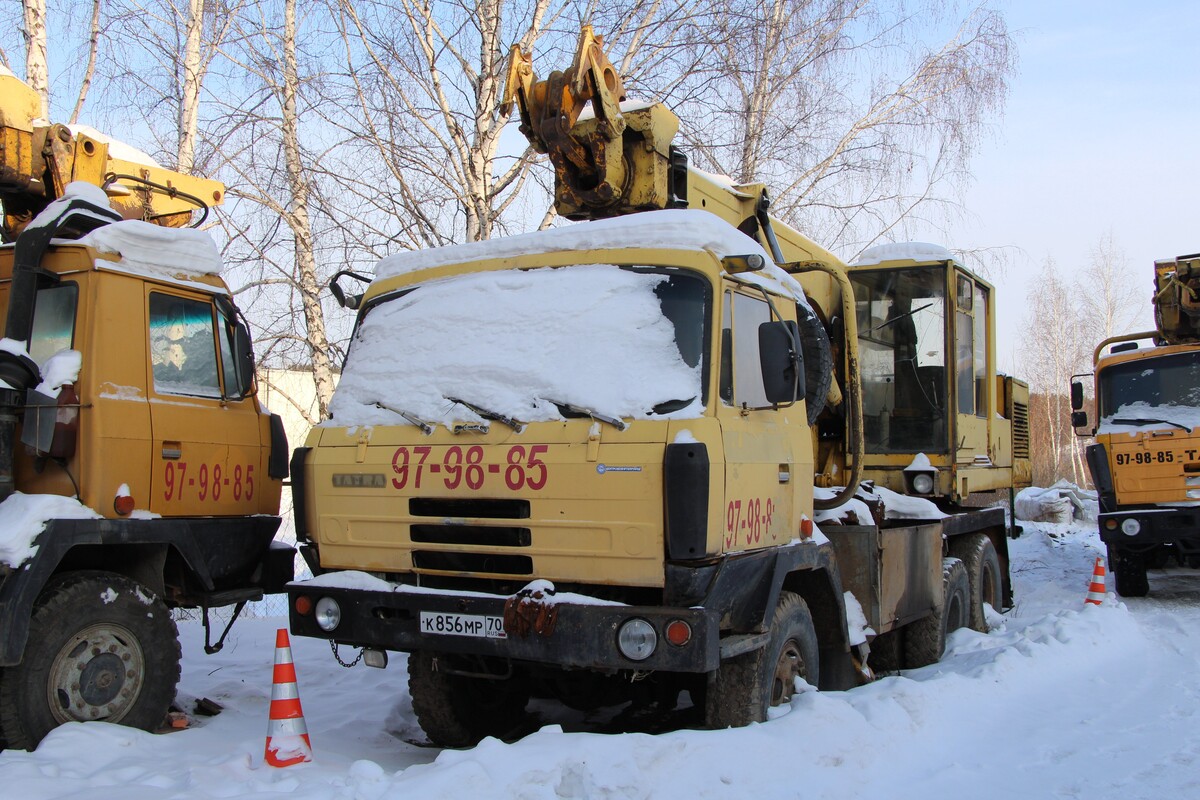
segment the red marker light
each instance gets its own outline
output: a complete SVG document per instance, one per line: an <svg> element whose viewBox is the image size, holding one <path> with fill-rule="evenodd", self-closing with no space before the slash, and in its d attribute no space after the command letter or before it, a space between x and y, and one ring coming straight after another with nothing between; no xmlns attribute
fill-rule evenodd
<svg viewBox="0 0 1200 800"><path fill-rule="evenodd" d="M692 630L686 621L677 619L672 621L666 626L665 635L668 641L673 645L678 646L682 646L686 644L690 641L692 634Z"/></svg>
<svg viewBox="0 0 1200 800"><path fill-rule="evenodd" d="M812 520L808 518L802 518L800 525L800 535L802 539L807 539L812 537L814 529L814 524Z"/></svg>
<svg viewBox="0 0 1200 800"><path fill-rule="evenodd" d="M313 602L311 598L307 596L298 596L295 601L294 606L297 613L302 616L307 616L312 612L313 606Z"/></svg>
<svg viewBox="0 0 1200 800"><path fill-rule="evenodd" d="M127 516L131 514L135 508L135 500L132 496L126 495L119 495L114 500L114 509L117 514L121 516Z"/></svg>

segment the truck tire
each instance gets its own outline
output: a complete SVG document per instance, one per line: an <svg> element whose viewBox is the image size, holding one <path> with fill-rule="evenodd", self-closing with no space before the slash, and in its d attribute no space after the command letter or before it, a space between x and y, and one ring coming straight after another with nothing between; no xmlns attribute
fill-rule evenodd
<svg viewBox="0 0 1200 800"><path fill-rule="evenodd" d="M152 731L163 723L180 676L180 651L175 624L165 604L147 588L121 575L96 571L81 571L59 575L44 588L34 605L27 644L21 664L0 671L0 735L12 747L32 750L54 728L66 722L99 720Z"/></svg>
<svg viewBox="0 0 1200 800"><path fill-rule="evenodd" d="M986 634L988 629L984 607L985 602L998 610L1003 609L1003 593L1002 576L999 558L991 538L986 533L972 533L950 539L950 554L962 561L966 569L969 587L970 628Z"/></svg>
<svg viewBox="0 0 1200 800"><path fill-rule="evenodd" d="M798 325L804 362L805 381L806 389L805 395L808 425L814 425L826 405L827 398L833 378L833 360L829 336L820 320L814 312L802 305L798 305Z"/></svg>
<svg viewBox="0 0 1200 800"><path fill-rule="evenodd" d="M905 668L912 669L936 663L944 653L946 637L949 632L968 625L970 596L966 567L959 558L949 557L943 559L943 601L927 616L906 626L904 638Z"/></svg>
<svg viewBox="0 0 1200 800"><path fill-rule="evenodd" d="M441 747L459 748L472 746L487 736L501 738L519 728L529 699L529 692L520 679L513 677L501 680L468 677L438 670L435 662L448 657L434 653L422 651L410 654L408 662L409 690L417 720L432 743Z"/></svg>
<svg viewBox="0 0 1200 800"><path fill-rule="evenodd" d="M741 727L750 723L766 721L769 707L789 703L793 695L795 677L801 677L814 686L819 684L819 662L817 638L809 609L803 598L792 592L782 591L771 625L769 640L765 647L722 662L707 686L705 706L706 725L711 728Z"/></svg>
<svg viewBox="0 0 1200 800"><path fill-rule="evenodd" d="M1149 587L1144 557L1140 554L1132 553L1116 548L1110 545L1107 550L1108 554L1108 561L1115 580L1115 587L1118 594L1124 597L1142 597L1148 595Z"/></svg>

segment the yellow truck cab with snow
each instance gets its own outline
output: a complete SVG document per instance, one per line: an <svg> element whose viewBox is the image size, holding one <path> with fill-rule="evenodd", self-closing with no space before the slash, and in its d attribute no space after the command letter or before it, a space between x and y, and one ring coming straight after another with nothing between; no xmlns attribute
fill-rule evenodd
<svg viewBox="0 0 1200 800"><path fill-rule="evenodd" d="M549 696L581 710L637 699L670 709L685 689L705 724L720 727L765 719L768 707L789 701L800 677L816 688L847 688L881 670L932 663L942 655L947 629L984 623L985 607L1009 604L1004 509L967 512L956 504L971 491L1009 486L1024 467L1012 460L1011 421L998 419L1008 383L994 373L989 315L980 312L983 358L955 367L954 287L968 280L967 303L989 289L943 252L918 247L898 259L851 269L826 249L769 216L763 186L735 186L691 169L671 142L679 123L662 104L620 107L620 82L586 26L573 67L545 86L517 51L509 75L509 97L520 109L523 133L555 163L557 208L579 224L486 242L409 253L382 260L363 295L352 295L334 279L334 293L359 316L330 420L315 429L291 462L298 540L316 578L289 586L292 632L361 648L367 665L386 666L388 650L406 651L414 710L432 742L453 747L519 731L530 696ZM908 381L915 356L897 345L916 322L911 343L929 349ZM879 354L861 366L863 337Z"/></svg>
<svg viewBox="0 0 1200 800"><path fill-rule="evenodd" d="M186 227L195 208L221 202L222 184L108 156L109 142L32 119L37 95L18 79L0 70L0 202L5 212L0 256L0 536L0 745L32 749L52 727L66 722L100 720L154 730L162 724L175 694L180 655L171 607L201 608L209 653L222 647L208 638L209 609L233 604L233 621L244 605L292 579L295 548L273 541L289 452L281 421L258 404L249 331L221 277L219 252L209 234Z"/></svg>
<svg viewBox="0 0 1200 800"><path fill-rule="evenodd" d="M1073 422L1078 432L1096 436L1085 452L1100 504L1099 533L1106 544L1117 591L1126 597L1144 596L1150 591L1146 568L1160 568L1173 561L1184 567L1200 568L1200 438L1200 272L1200 253L1156 261L1153 302L1157 330L1111 337L1099 343L1094 352L1095 420L1090 425L1084 406L1084 388L1081 381L1072 382Z"/></svg>

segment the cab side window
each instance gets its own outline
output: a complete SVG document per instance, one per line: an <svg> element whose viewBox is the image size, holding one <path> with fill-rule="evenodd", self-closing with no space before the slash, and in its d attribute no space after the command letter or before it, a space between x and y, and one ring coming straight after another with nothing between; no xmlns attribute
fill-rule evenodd
<svg viewBox="0 0 1200 800"><path fill-rule="evenodd" d="M759 326L771 320L770 307L764 301L734 292L726 292L722 328L720 391L721 399L727 404L749 408L764 408L772 405L767 399L762 376L758 334Z"/></svg>
<svg viewBox="0 0 1200 800"><path fill-rule="evenodd" d="M75 321L78 302L78 285L73 282L63 282L54 286L39 289L36 296L29 347L29 354L40 366L44 366L47 360L61 350L71 349L74 345Z"/></svg>
<svg viewBox="0 0 1200 800"><path fill-rule="evenodd" d="M158 293L151 293L149 303L149 332L155 391L161 393L218 398L222 396L218 368L218 357L211 304L201 301Z"/></svg>

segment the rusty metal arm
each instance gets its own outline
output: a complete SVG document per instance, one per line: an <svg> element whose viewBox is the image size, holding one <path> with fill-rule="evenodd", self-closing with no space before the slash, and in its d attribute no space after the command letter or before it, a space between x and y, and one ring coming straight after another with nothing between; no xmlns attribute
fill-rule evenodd
<svg viewBox="0 0 1200 800"><path fill-rule="evenodd" d="M619 106L625 95L623 83L617 71L604 52L602 37L595 35L590 25L583 25L573 62L564 72L554 71L544 80L538 80L532 66L532 57L515 46L511 50L500 113L509 114L516 105L521 121L519 128L537 152L547 153L554 166L558 183L580 198L582 206L606 206L623 193L626 176L622 153L622 137L627 126ZM590 101L595 115L595 123L576 127L581 114Z"/></svg>
<svg viewBox="0 0 1200 800"><path fill-rule="evenodd" d="M845 348L847 360L847 370L846 383L849 389L850 439L852 451L851 473L844 488L835 497L825 500L814 499L814 509L827 510L841 505L853 497L858 488L861 477L865 452L860 373L858 349L857 315L853 287L845 270L822 262L797 262L780 265L790 274L819 271L827 274L839 285L844 323Z"/></svg>

